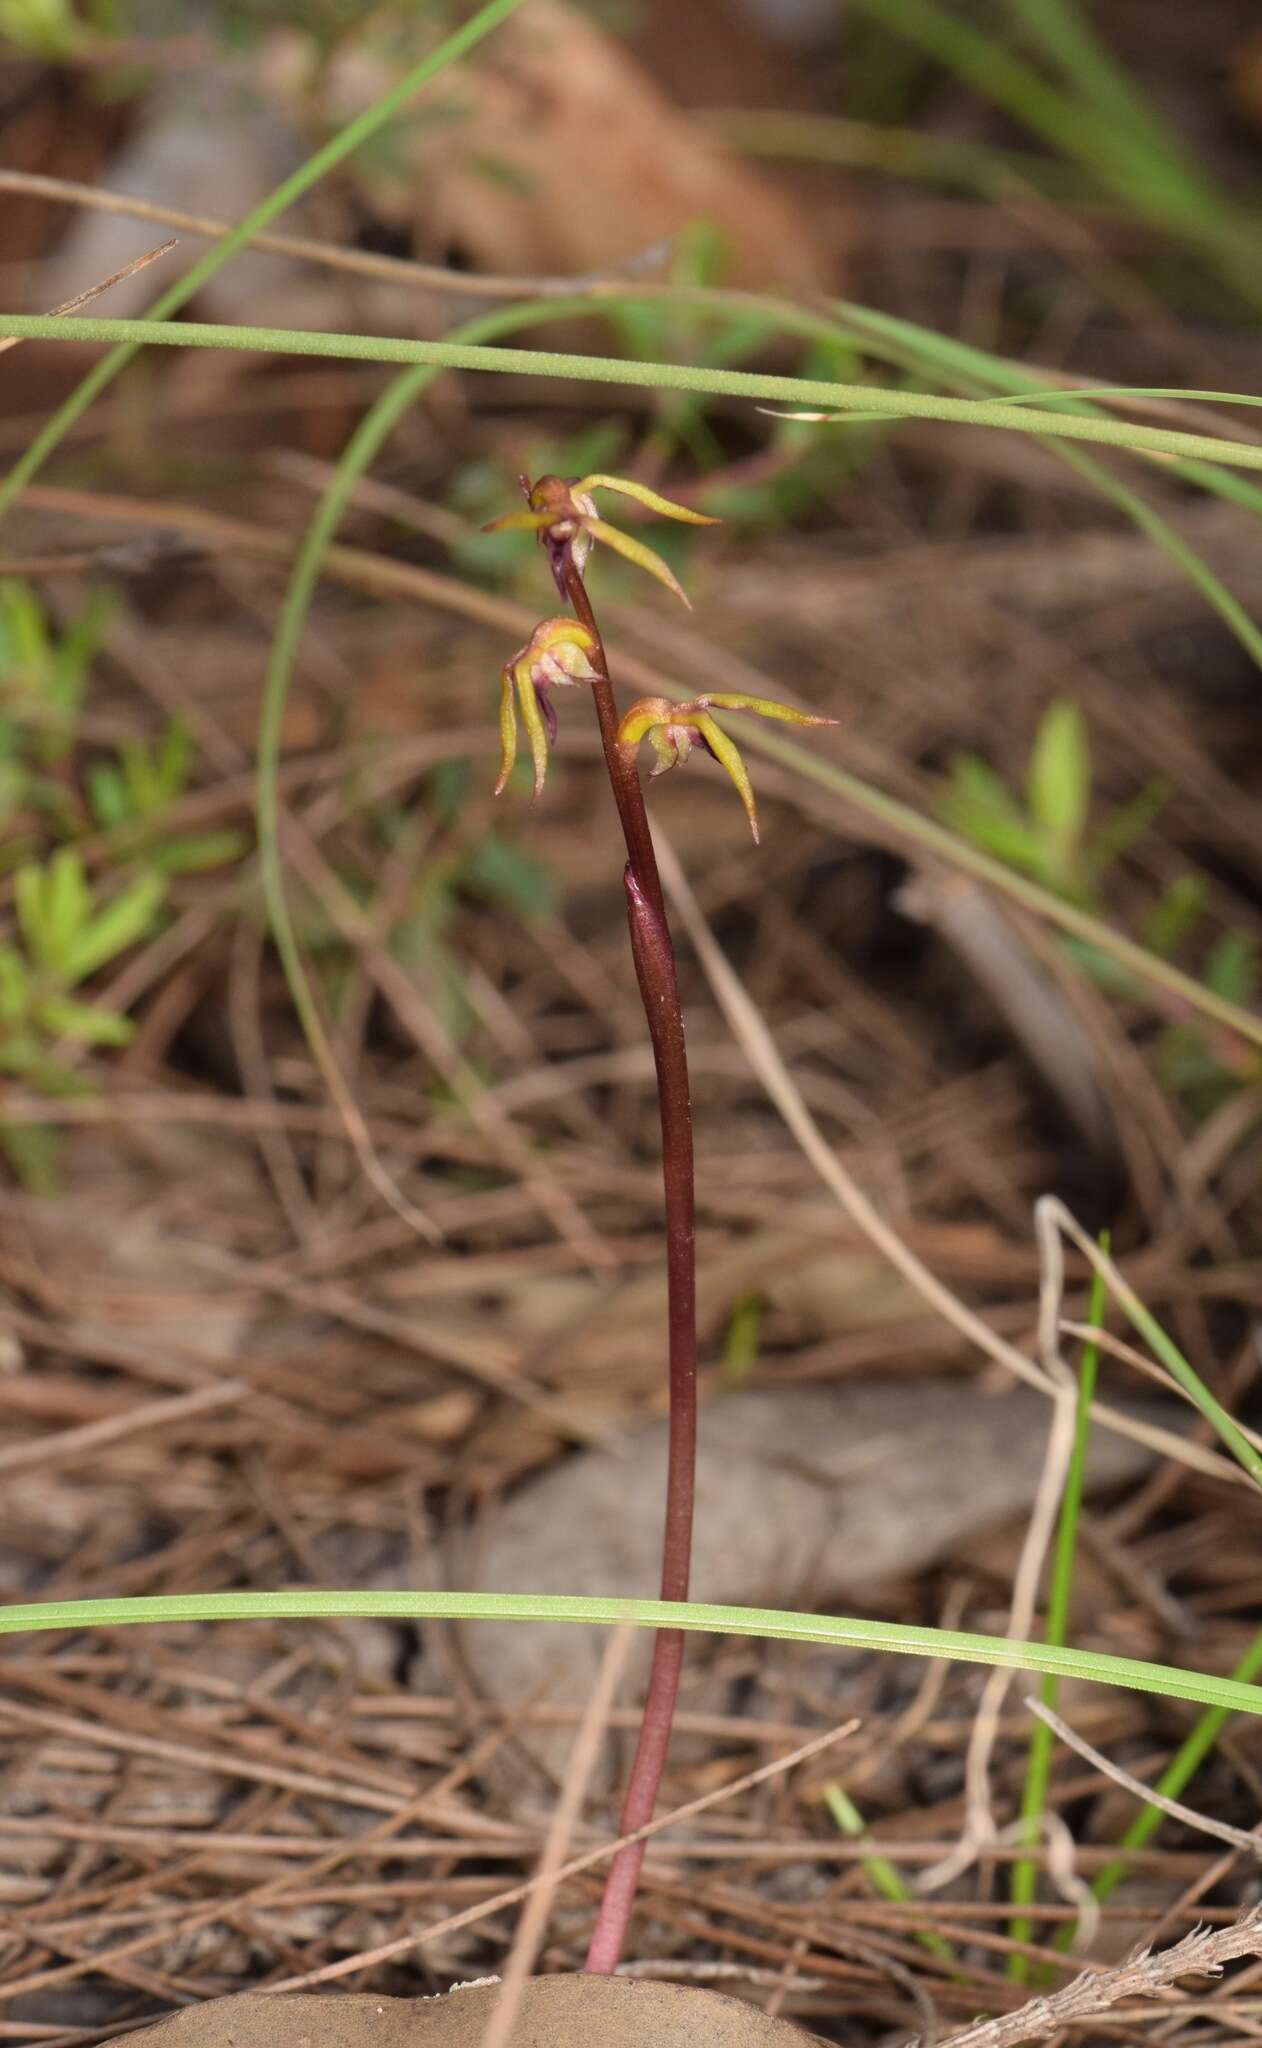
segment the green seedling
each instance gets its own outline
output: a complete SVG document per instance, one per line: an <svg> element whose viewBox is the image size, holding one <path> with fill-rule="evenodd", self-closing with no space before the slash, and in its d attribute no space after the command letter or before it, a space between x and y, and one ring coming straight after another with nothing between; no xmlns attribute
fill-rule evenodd
<svg viewBox="0 0 1262 2048"><path fill-rule="evenodd" d="M192 765L192 738L186 726L173 720L159 739L129 738L121 743L113 760L93 762L85 772L88 800L94 821L110 834L111 850L124 859L134 859L167 875L200 872L227 865L243 857L249 844L244 834L233 828L190 835L169 830L168 815L188 790Z"/></svg>
<svg viewBox="0 0 1262 2048"><path fill-rule="evenodd" d="M1217 1030L1195 1019L1174 1026L1164 1034L1158 1053L1158 1067L1165 1085L1185 1098L1195 1114L1205 1117L1240 1089L1262 1090L1262 1056L1254 1046L1242 1044L1230 1033ZM1212 944L1201 968L1201 981L1215 994L1248 1008L1255 1004L1262 981L1262 951L1254 934L1235 928L1224 933Z"/></svg>
<svg viewBox="0 0 1262 2048"><path fill-rule="evenodd" d="M1055 699L1042 717L1031 751L1023 796L1018 796L977 754L958 754L951 763L950 779L938 802L939 813L951 827L976 846L1036 879L1043 887L1083 907L1094 903L1102 874L1147 830L1165 797L1160 786L1151 784L1092 831L1089 822L1092 800L1092 771L1088 731L1080 707L1069 699Z"/></svg>
<svg viewBox="0 0 1262 2048"><path fill-rule="evenodd" d="M0 580L0 758L19 757L46 768L62 762L72 749L91 663L100 646L109 608L104 594L92 596L60 638L53 632L35 591L19 578Z"/></svg>
<svg viewBox="0 0 1262 2048"><path fill-rule="evenodd" d="M864 1856L862 1867L878 1896L894 1903L909 1904L916 1896L899 1869L879 1849L862 1815L841 1785L835 1779L822 1786L823 1800L839 1832L848 1839L858 1841L870 1846L870 1852ZM949 1966L955 1962L955 1956L950 1944L933 1930L922 1929L916 1932L916 1940L940 1962Z"/></svg>
<svg viewBox="0 0 1262 2048"><path fill-rule="evenodd" d="M724 1387L738 1389L746 1384L757 1369L766 1305L764 1297L756 1291L748 1291L738 1296L732 1304L720 1344L720 1369Z"/></svg>
<svg viewBox="0 0 1262 2048"><path fill-rule="evenodd" d="M90 599L62 635L55 634L33 589L19 578L0 581L0 827L5 840L0 869L10 868L39 849L34 821L51 822L60 835L69 836L82 826L82 806L65 768L76 741L80 712L91 664L99 646L109 605L101 594Z"/></svg>
<svg viewBox="0 0 1262 2048"><path fill-rule="evenodd" d="M945 822L976 847L1035 879L1043 887L1081 908L1098 908L1098 886L1108 869L1148 828L1165 796L1154 783L1091 830L1092 776L1087 726L1078 705L1060 698L1050 705L1035 736L1022 799L976 754L956 755L938 809ZM1171 1026L1159 1043L1157 1063L1163 1083L1203 1117L1238 1088L1262 1085L1262 1058L1253 1044L1197 1019ZM1176 877L1144 917L1141 934L1150 953L1169 960L1192 933L1207 904L1210 886L1204 876L1190 871ZM1258 943L1251 933L1230 929L1213 943L1201 966L1199 981L1213 995L1248 1011L1257 996L1260 980ZM1142 995L1140 982L1125 964L1088 940L1066 935L1061 943L1077 965L1108 993L1129 1001Z"/></svg>
<svg viewBox="0 0 1262 2048"><path fill-rule="evenodd" d="M77 992L100 969L149 936L165 892L165 883L155 875L140 876L105 900L92 889L78 851L62 847L45 864L25 863L13 876L17 934L0 945L0 1074L53 1097L82 1091L85 1083L63 1049L120 1046L129 1040L133 1026L118 1012L83 999ZM53 1136L41 1126L0 1123L0 1143L22 1182L33 1192L50 1193L56 1184Z"/></svg>

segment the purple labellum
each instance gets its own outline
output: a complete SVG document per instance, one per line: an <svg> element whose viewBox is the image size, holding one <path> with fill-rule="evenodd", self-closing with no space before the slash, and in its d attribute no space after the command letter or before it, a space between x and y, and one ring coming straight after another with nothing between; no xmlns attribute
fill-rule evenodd
<svg viewBox="0 0 1262 2048"><path fill-rule="evenodd" d="M558 725L556 710L547 693L546 687L536 683L534 687L537 700L551 746L555 746L557 737Z"/></svg>
<svg viewBox="0 0 1262 2048"><path fill-rule="evenodd" d="M545 528L541 532L540 539L546 553L556 588L563 599L568 599L567 570L572 550L572 536L558 539L553 530Z"/></svg>

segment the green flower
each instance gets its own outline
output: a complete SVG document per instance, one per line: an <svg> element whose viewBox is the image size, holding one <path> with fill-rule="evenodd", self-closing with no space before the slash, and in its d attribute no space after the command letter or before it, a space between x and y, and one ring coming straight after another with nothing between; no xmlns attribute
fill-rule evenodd
<svg viewBox="0 0 1262 2048"><path fill-rule="evenodd" d="M712 709L744 711L790 724L809 726L837 724L834 719L803 713L772 701L737 693L713 693L681 704L662 698L643 698L629 708L620 722L617 738L620 748L632 753L647 738L657 758L651 773L653 778L686 761L695 745L701 745L726 769L741 798L755 843L760 836L752 787L739 750L711 715Z"/></svg>
<svg viewBox="0 0 1262 2048"><path fill-rule="evenodd" d="M571 565L581 576L594 541L600 541L657 578L686 603L690 601L665 561L655 551L600 518L591 492L603 488L631 498L660 515L695 525L715 524L719 521L669 500L645 486L628 479L594 473L580 479L564 479L549 474L532 483L525 477L519 478L529 510L504 515L488 523L484 531L534 530L547 554L557 588L563 598L570 595L567 578Z"/></svg>
<svg viewBox="0 0 1262 2048"><path fill-rule="evenodd" d="M596 679L598 672L587 659L596 647L595 636L576 619L561 617L545 620L502 671L500 716L501 766L494 794L503 792L517 755L517 711L519 707L530 744L534 768L533 801L537 799L544 785L549 745L556 741L556 713L546 693L553 684L568 685Z"/></svg>

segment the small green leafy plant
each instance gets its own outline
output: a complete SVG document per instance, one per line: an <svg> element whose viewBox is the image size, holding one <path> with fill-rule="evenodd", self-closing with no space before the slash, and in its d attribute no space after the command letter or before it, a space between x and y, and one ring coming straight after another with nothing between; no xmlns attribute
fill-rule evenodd
<svg viewBox="0 0 1262 2048"><path fill-rule="evenodd" d="M37 820L68 836L82 823L82 810L66 768L78 735L79 717L92 661L99 647L108 612L108 602L101 594L90 598L62 635L54 631L36 594L26 582L16 578L0 581L0 828L6 841L0 867L10 867L38 846L28 830Z"/></svg>
<svg viewBox="0 0 1262 2048"><path fill-rule="evenodd" d="M245 834L233 828L184 835L171 828L168 815L188 790L193 761L192 736L182 723L173 719L159 739L124 738L112 759L91 762L84 774L92 817L109 835L111 853L120 859L134 860L169 876L218 868L240 859L248 848Z"/></svg>
<svg viewBox="0 0 1262 2048"><path fill-rule="evenodd" d="M1070 699L1054 699L1040 721L1031 750L1023 792L1018 796L977 753L959 753L951 761L949 779L938 801L939 814L960 835L1070 901L1085 905L1094 903L1102 874L1147 830L1165 797L1161 786L1153 783L1092 830L1092 769L1088 729L1081 708Z"/></svg>
<svg viewBox="0 0 1262 2048"><path fill-rule="evenodd" d="M1200 1020L1192 1018L1172 1026L1162 1037L1158 1055L1158 1069L1165 1084L1186 1099L1195 1113L1206 1116L1241 1088L1262 1089L1262 1055L1253 1047L1239 1043L1232 1034L1217 1030ZM1233 928L1223 933L1211 944L1200 969L1201 980L1213 992L1245 1007L1255 1004L1262 984L1262 951L1253 933Z"/></svg>
<svg viewBox="0 0 1262 2048"><path fill-rule="evenodd" d="M1023 794L1018 796L978 754L956 755L937 807L945 822L974 845L1038 881L1043 887L1084 908L1097 908L1099 885L1108 869L1149 827L1165 796L1154 782L1093 829L1090 822L1093 794L1089 736L1081 708L1069 699L1055 699L1044 714L1033 742ZM1156 1057L1163 1083L1205 1115L1235 1090L1262 1082L1262 1061L1254 1047L1191 1017L1163 1033ZM1190 871L1176 877L1143 917L1142 936L1150 952L1169 960L1187 940L1206 909L1209 887L1206 876ZM1258 945L1252 934L1235 928L1220 934L1203 957L1198 979L1211 992L1245 1009L1254 1003L1261 980ZM1136 976L1092 943L1066 936L1062 943L1082 969L1107 992L1129 1000L1141 994Z"/></svg>
<svg viewBox="0 0 1262 2048"><path fill-rule="evenodd" d="M93 889L78 851L62 847L45 864L27 863L13 877L17 932L12 942L0 943L0 1073L52 1097L82 1092L87 1083L67 1055L67 1048L123 1045L133 1033L130 1020L109 1008L82 999L77 992L92 976L149 934L165 893L165 882L156 875L140 875L108 899ZM0 1123L0 1144L23 1182L34 1192L52 1192L55 1182L53 1138L43 1126Z"/></svg>
<svg viewBox="0 0 1262 2048"><path fill-rule="evenodd" d="M454 934L462 913L479 906L503 909L522 922L546 921L556 910L559 883L552 868L528 849L485 825L477 807L468 804L472 779L469 761L459 758L441 764L426 781L416 808L426 822L425 858L416 862L415 877L384 944L431 1001L453 1043L463 1047L480 1015ZM332 1016L341 1016L357 959L325 909L313 897L304 902L301 937L318 968L323 997ZM374 803L362 817L372 850L366 860L338 867L338 880L361 908L370 912L376 899L378 878L372 871L372 856L379 851L394 856L412 821L402 806Z"/></svg>

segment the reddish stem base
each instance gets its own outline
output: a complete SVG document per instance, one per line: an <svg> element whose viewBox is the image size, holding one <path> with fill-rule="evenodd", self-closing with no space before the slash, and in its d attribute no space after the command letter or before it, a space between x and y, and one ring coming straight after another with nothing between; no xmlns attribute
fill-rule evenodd
<svg viewBox="0 0 1262 2048"><path fill-rule="evenodd" d="M695 1480L696 1418L696 1314L694 1160L686 1048L673 945L635 757L618 747L616 706L601 638L581 576L571 561L566 572L567 590L576 614L594 637L593 664L599 673L592 687L608 772L629 856L624 878L632 953L654 1053L661 1125L667 1259L670 1380L669 1448L660 1591L664 1600L682 1601L688 1598ZM634 1832L654 1816L672 1727L685 1642L681 1631L663 1630L656 1637L644 1713L621 1816L621 1833ZM611 1865L586 1964L589 1973L611 1974L621 1959L645 1846L636 1843L618 1853Z"/></svg>

